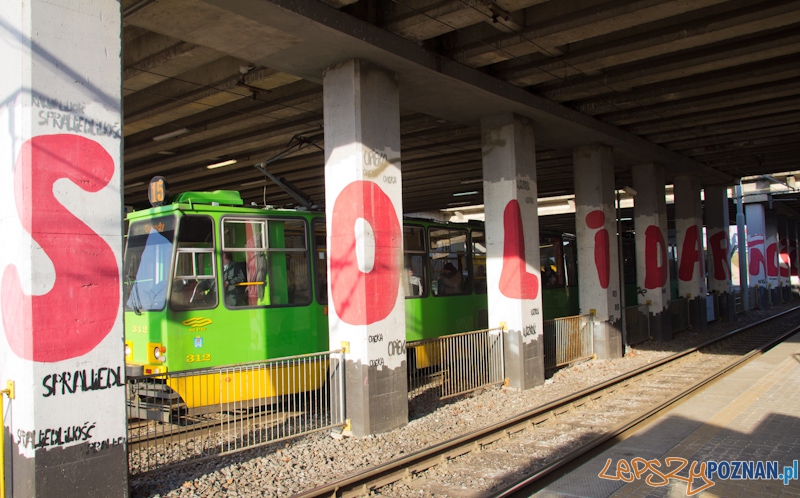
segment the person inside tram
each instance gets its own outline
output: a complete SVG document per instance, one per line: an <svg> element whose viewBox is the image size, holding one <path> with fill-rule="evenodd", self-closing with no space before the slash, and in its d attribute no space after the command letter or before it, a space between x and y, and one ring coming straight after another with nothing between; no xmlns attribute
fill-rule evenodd
<svg viewBox="0 0 800 498"><path fill-rule="evenodd" d="M228 252L222 252L223 270L223 283L225 304L228 306L241 306L245 304L245 287L236 285L246 281L244 272L239 264L232 260L232 255Z"/></svg>
<svg viewBox="0 0 800 498"><path fill-rule="evenodd" d="M553 268L549 265L547 265L542 267L542 279L545 287L554 287L557 283L557 275Z"/></svg>
<svg viewBox="0 0 800 498"><path fill-rule="evenodd" d="M448 262L444 266L442 273L438 280L438 295L452 295L461 293L461 284L462 282L461 275L457 269L453 264Z"/></svg>
<svg viewBox="0 0 800 498"><path fill-rule="evenodd" d="M406 296L421 296L423 293L423 286L420 277L414 275L413 270L409 267L406 268L407 274L407 283Z"/></svg>

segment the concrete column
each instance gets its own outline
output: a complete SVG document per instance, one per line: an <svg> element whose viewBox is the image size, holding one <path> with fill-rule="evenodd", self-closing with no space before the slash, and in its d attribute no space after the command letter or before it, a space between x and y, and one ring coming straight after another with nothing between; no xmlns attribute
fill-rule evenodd
<svg viewBox="0 0 800 498"><path fill-rule="evenodd" d="M758 309L766 309L769 303L769 292L767 276L766 241L766 224L764 203L751 203L745 205L745 211L747 227L748 249L748 264L749 286L757 288L756 295Z"/></svg>
<svg viewBox="0 0 800 498"><path fill-rule="evenodd" d="M651 337L657 341L668 341L672 339L671 323L669 309L669 264L667 254L667 217L665 193L665 179L664 166L657 164L644 164L632 167L633 187L637 192L634 203L634 214L637 275L637 285L639 292L643 292L643 299L650 304L650 323Z"/></svg>
<svg viewBox="0 0 800 498"><path fill-rule="evenodd" d="M537 210L537 183L533 126L529 120L513 114L504 114L485 118L481 120L485 212L486 222L488 298L490 327L503 326L505 337L505 365L510 387L527 389L544 383L544 359L542 325L539 235L539 226Z"/></svg>
<svg viewBox="0 0 800 498"><path fill-rule="evenodd" d="M573 152L576 211L576 226L578 249L578 266L580 273L579 298L581 313L588 313L592 310L596 312L595 331L595 351L599 359L621 358L623 350L622 314L620 292L618 247L615 235L617 231L616 223L613 152L610 147L598 143L576 147Z"/></svg>
<svg viewBox="0 0 800 498"><path fill-rule="evenodd" d="M767 281L767 286L769 290L770 305L780 304L781 300L780 295L780 283L778 263L779 261L779 242L777 213L771 209L765 210L765 250Z"/></svg>
<svg viewBox="0 0 800 498"><path fill-rule="evenodd" d="M399 95L396 76L359 60L350 60L327 70L323 77L326 207L329 256L329 309L330 347L336 349L346 346L346 416L350 421L354 435L378 433L406 425L408 421L407 400L404 297L402 279L402 207L399 116Z"/></svg>
<svg viewBox="0 0 800 498"><path fill-rule="evenodd" d="M728 191L727 187L714 187L705 187L705 215L706 225L708 273L708 290L716 295L719 308L716 313L723 322L733 320L735 313L735 306L731 281L729 228L730 224Z"/></svg>
<svg viewBox="0 0 800 498"><path fill-rule="evenodd" d="M5 480L7 492L14 497L127 496L126 424L120 267L122 242L121 224L121 20L118 0L87 0L78 4L33 0L29 2L4 2L0 15L4 44L0 61L0 158L0 230L5 238L0 256L1 284L0 293L0 389L13 381L16 397L5 404Z"/></svg>
<svg viewBox="0 0 800 498"><path fill-rule="evenodd" d="M704 257L702 237L702 206L700 198L700 183L698 178L687 175L674 178L676 239L678 254L678 273L679 295L689 299L690 322L693 328L701 330L705 329L707 324L706 306L707 286L706 288Z"/></svg>

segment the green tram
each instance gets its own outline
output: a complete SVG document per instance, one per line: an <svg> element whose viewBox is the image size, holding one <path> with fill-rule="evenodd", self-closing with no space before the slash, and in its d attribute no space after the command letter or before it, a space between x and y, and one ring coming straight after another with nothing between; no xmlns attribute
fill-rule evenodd
<svg viewBox="0 0 800 498"><path fill-rule="evenodd" d="M326 225L323 212L245 207L238 191L209 192L186 192L172 197L167 204L128 214L129 225L124 260L125 353L128 375L156 374L246 363L328 350ZM488 327L485 232L482 224L447 224L408 218L403 224L407 342ZM541 244L544 318L578 314L575 238L544 234ZM201 393L193 393L186 383L173 385L166 375L167 383L190 409L199 406ZM418 347L410 361L417 369L431 365L430 352ZM316 389L325 379L310 379L297 390ZM209 399L204 392L203 405L237 400ZM273 386L272 396L286 394ZM254 378L238 379L251 384Z"/></svg>

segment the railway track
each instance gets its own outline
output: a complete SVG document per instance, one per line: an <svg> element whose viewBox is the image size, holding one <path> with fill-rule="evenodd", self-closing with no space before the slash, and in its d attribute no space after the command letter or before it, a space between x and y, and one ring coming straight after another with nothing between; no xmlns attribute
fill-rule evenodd
<svg viewBox="0 0 800 498"><path fill-rule="evenodd" d="M794 324L800 312L800 306L747 326L623 375L491 426L442 443L388 463L304 492L297 496L362 496L375 493L385 496L407 496L417 494L429 496L460 494L464 495L529 496L544 481L564 472L591 451L623 435L628 431L799 330Z"/></svg>

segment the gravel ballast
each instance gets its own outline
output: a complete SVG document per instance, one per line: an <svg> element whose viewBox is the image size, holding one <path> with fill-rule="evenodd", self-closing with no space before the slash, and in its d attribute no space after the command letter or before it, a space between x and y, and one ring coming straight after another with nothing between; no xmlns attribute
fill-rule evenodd
<svg viewBox="0 0 800 498"><path fill-rule="evenodd" d="M289 496L343 477L495 423L612 378L750 323L766 318L792 306L784 305L737 316L734 322L715 322L703 331L691 330L677 333L673 341L666 343L647 342L628 349L621 359L589 361L559 370L541 386L525 391L491 388L457 398L412 405L407 426L386 433L361 437L331 437L331 431L325 431L202 462L131 477L130 482L131 497L199 497L222 496L240 497L263 496Z"/></svg>

